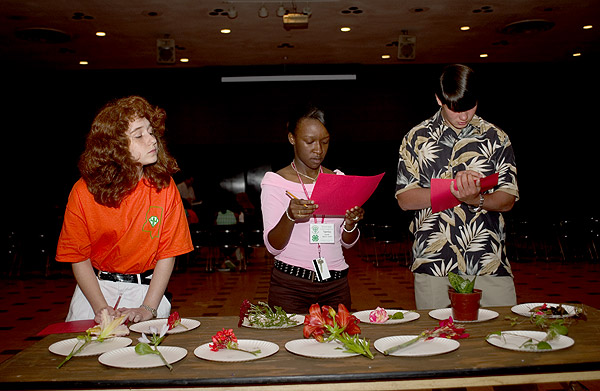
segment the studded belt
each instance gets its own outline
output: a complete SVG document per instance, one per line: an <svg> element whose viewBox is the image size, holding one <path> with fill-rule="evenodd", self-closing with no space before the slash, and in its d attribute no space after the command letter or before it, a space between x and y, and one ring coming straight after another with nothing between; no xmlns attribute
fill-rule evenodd
<svg viewBox="0 0 600 391"><path fill-rule="evenodd" d="M151 280L150 276L151 277L153 273L153 269L144 272L140 274L124 274L95 270L98 279L116 282L121 282L141 284L149 285Z"/></svg>
<svg viewBox="0 0 600 391"><path fill-rule="evenodd" d="M274 260L274 268L286 274L287 274L315 282L329 282L343 278L347 276L348 272L348 268L340 271L336 270L330 270L331 277L325 280L319 281L315 272L314 271L299 267L290 265L278 260Z"/></svg>

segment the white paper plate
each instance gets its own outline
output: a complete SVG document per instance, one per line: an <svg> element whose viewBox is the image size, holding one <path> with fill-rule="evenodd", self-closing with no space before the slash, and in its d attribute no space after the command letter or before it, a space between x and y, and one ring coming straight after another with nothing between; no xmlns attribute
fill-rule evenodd
<svg viewBox="0 0 600 391"><path fill-rule="evenodd" d="M194 350L194 354L199 358L212 361L227 362L239 362L255 360L267 357L273 355L279 350L279 346L276 344L271 342L258 340L250 340L240 339L238 342L238 348L251 351L260 350L261 352L256 355L250 353L229 349L221 349L215 352L209 349L212 343L207 343L198 347Z"/></svg>
<svg viewBox="0 0 600 391"><path fill-rule="evenodd" d="M335 342L329 342L321 343L311 338L312 339L299 339L290 341L285 344L285 348L290 352L302 356L314 358L342 358L356 356L360 354L356 353L350 352L345 352L345 348L342 344Z"/></svg>
<svg viewBox="0 0 600 391"><path fill-rule="evenodd" d="M98 359L100 363L112 367L133 369L138 368L150 368L164 366L166 366L157 354L152 354L140 355L135 352L135 347L126 347L119 349L110 351L100 355ZM169 364L172 364L184 358L188 353L186 349L181 347L167 346L158 346L158 349Z"/></svg>
<svg viewBox="0 0 600 391"><path fill-rule="evenodd" d="M243 324L242 322L242 326L250 328L261 329L281 329L295 327L304 323L305 316L303 315L294 315L290 318L298 323L295 325L289 325L273 327L262 327L254 325L250 325L247 318L245 318Z"/></svg>
<svg viewBox="0 0 600 391"><path fill-rule="evenodd" d="M94 340L86 346L78 353L74 356L89 356L98 355L113 350L129 346L132 342L131 338L121 337L113 337L100 342ZM83 344L83 341L76 338L72 338L57 342L49 346L49 351L57 355L68 356L76 345L79 347Z"/></svg>
<svg viewBox="0 0 600 391"><path fill-rule="evenodd" d="M545 304L549 307L556 307L560 304L552 303L526 303L522 304L516 305L511 308L512 312L524 316L529 317L534 314L530 310L536 307L542 306ZM569 313L565 315L543 315L547 318L562 318L575 316L577 314L576 307L569 305L564 305L563 303L562 307Z"/></svg>
<svg viewBox="0 0 600 391"><path fill-rule="evenodd" d="M412 357L429 356L437 355L450 352L456 350L461 344L456 340L445 338L434 338L429 340L420 340L411 345L400 349L390 354L390 356ZM375 349L382 353L388 349L395 346L409 341L417 337L417 335L406 335L402 336L394 336L381 338L375 341L374 344Z"/></svg>
<svg viewBox="0 0 600 391"><path fill-rule="evenodd" d="M454 323L470 323L481 322L490 320L494 319L500 315L496 312L491 310L483 309L479 309L478 319L473 321L461 321L454 319ZM442 309L430 310L429 315L433 318L439 320L444 320L449 318L452 314L452 308L444 308Z"/></svg>
<svg viewBox="0 0 600 391"><path fill-rule="evenodd" d="M136 323L128 327L130 330L135 332L148 334L152 332L150 332L150 327L154 327L160 332L161 328L167 323L168 319L164 318L159 319L155 319L147 321ZM174 334L186 332L196 328L200 326L201 322L197 320L185 318L181 318L181 324L172 329L166 332L169 334ZM182 323L185 327L181 326Z"/></svg>
<svg viewBox="0 0 600 391"><path fill-rule="evenodd" d="M418 319L420 316L420 314L416 312L403 310L398 310L388 309L387 312L390 317L394 314L401 311L404 315L404 319L388 319L386 322L382 323L371 322L369 319L369 315L374 310L370 310L360 311L352 314L357 317L361 322L372 324L386 324L384 325L392 324L396 324L408 322Z"/></svg>
<svg viewBox="0 0 600 391"><path fill-rule="evenodd" d="M534 338L534 342L542 340L546 337L546 333L539 331L526 331L517 330L513 331L507 331L501 332L502 336L498 335L492 335L487 338L486 341L494 346L510 350L529 352L550 352L570 347L574 344L574 340L569 337L561 335L554 339L548 342L553 349L538 349L534 347L522 347L521 345L530 338Z"/></svg>

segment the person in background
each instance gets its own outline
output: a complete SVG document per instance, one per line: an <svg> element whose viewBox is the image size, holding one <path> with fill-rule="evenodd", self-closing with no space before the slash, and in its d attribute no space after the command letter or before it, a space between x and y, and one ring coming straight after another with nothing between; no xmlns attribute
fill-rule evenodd
<svg viewBox="0 0 600 391"><path fill-rule="evenodd" d="M181 197L189 202L189 204L193 206L196 201L196 197L193 186L194 182L194 177L190 175L186 175L183 181L176 186L179 191Z"/></svg>
<svg viewBox="0 0 600 391"><path fill-rule="evenodd" d="M402 210L415 212L410 228L414 238L411 270L414 276L414 288L417 309L446 308L450 303L448 295L448 271L460 274L471 280L477 275L475 287L483 290L482 307L516 305L516 296L511 267L506 255L505 226L502 213L511 210L519 195L517 183L515 159L510 139L503 131L475 114L478 107L479 87L474 71L466 65L454 64L446 67L437 81L435 97L440 108L437 113L414 128L405 136L400 147L396 186L396 198ZM432 214L430 185L432 178L453 179L449 191L460 202L458 206ZM480 179L499 172L498 185L486 192L481 191Z"/></svg>
<svg viewBox="0 0 600 391"><path fill-rule="evenodd" d="M65 211L64 220L57 247L56 260L60 262L70 262L77 283L66 321L93 319L99 322L102 309L108 309L109 314L115 316L126 315L127 320L134 322L169 316L171 305L164 295L173 269L175 257L193 250L187 221L181 198L171 175L178 170L177 162L167 152L163 139L166 115L163 109L153 106L138 95L111 101L96 116L87 137L85 148L79 162L81 177L72 188Z"/></svg>
<svg viewBox="0 0 600 391"><path fill-rule="evenodd" d="M292 163L276 172L266 172L261 184L261 202L264 230L264 242L268 250L275 258L270 284L268 303L271 307L278 306L288 313L307 313L312 304L329 305L337 309L340 303L351 309L351 295L348 280L348 265L345 260L342 248L349 248L357 242L359 237L358 222L363 219L364 211L361 207L353 207L342 216L330 217L319 215L318 205L309 199L318 176L322 173L343 175L339 170L333 171L322 166L329 147L330 136L325 124L324 112L318 108L310 106L294 114L287 124L288 140L293 147L294 155ZM311 242L311 228L318 228L334 239L330 242Z"/></svg>

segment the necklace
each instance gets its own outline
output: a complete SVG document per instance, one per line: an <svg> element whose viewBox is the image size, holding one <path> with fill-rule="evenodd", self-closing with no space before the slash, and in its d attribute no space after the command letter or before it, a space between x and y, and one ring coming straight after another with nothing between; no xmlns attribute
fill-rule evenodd
<svg viewBox="0 0 600 391"><path fill-rule="evenodd" d="M314 178L298 171L294 162L292 160L291 166L295 172L299 175L304 176L304 177L309 179L313 181L313 182L317 182L316 181L318 177L318 175L317 173L317 177Z"/></svg>

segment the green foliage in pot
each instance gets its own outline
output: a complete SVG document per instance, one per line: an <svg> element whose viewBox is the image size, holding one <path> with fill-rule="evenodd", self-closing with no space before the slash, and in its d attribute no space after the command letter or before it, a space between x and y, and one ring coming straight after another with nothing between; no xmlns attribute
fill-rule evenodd
<svg viewBox="0 0 600 391"><path fill-rule="evenodd" d="M471 281L466 279L459 275L452 272L448 272L448 277L450 284L454 290L458 293L473 293L474 286L476 277Z"/></svg>

